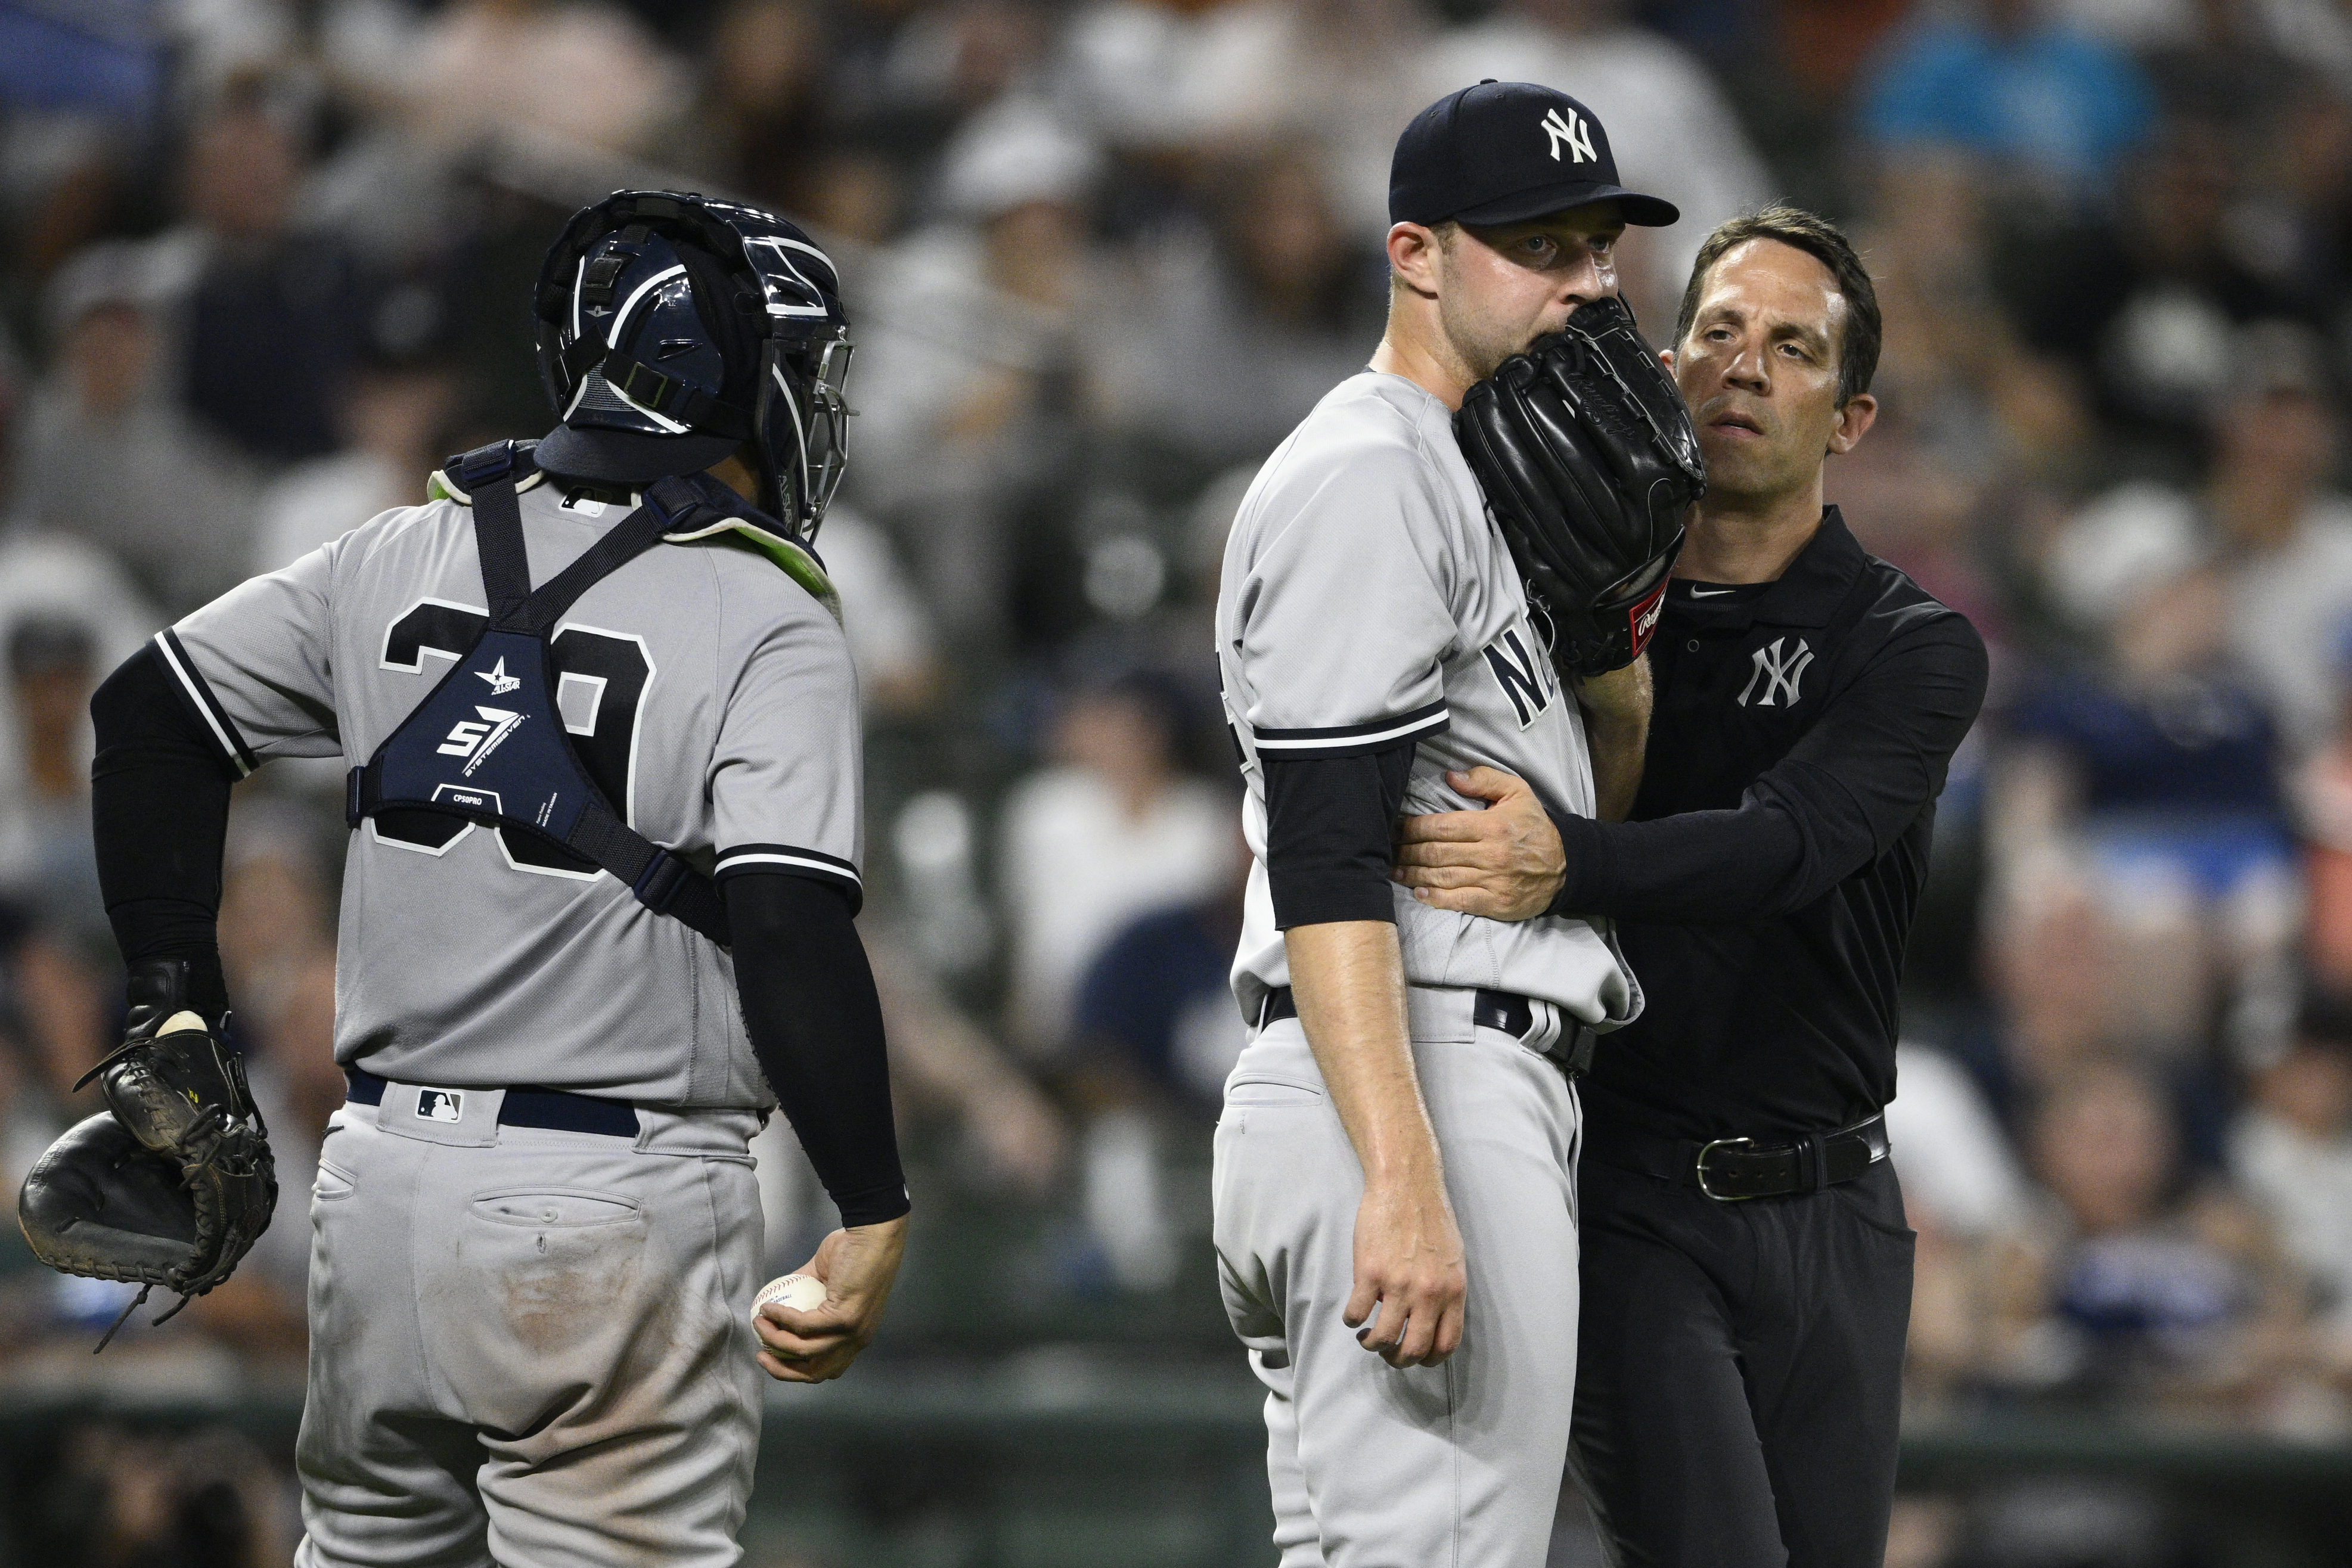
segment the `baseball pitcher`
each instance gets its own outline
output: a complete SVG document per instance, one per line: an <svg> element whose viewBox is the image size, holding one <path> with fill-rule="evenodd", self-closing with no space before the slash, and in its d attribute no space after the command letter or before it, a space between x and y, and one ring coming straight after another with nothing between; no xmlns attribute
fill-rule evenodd
<svg viewBox="0 0 2352 1568"><path fill-rule="evenodd" d="M1227 547L1216 623L1226 711L1244 759L1252 873L1234 989L1256 1030L1229 1079L1215 1147L1215 1232L1226 1311L1264 1385L1276 1534L1285 1568L1540 1568L1568 1451L1577 1343L1576 1090L1593 1038L1634 1018L1642 996L1605 926L1570 916L1509 924L1417 904L1387 875L1398 813L1465 808L1459 770L1503 767L1568 814L1622 813L1641 750L1647 693L1636 657L1655 615L1700 471L1685 413L1615 295L1612 246L1626 224L1671 224L1674 207L1619 186L1605 131L1574 99L1531 84L1480 83L1422 112L1397 144L1391 192L1391 314L1370 369L1335 388L1269 459L1245 497ZM1524 488L1582 487L1616 526L1568 539L1498 528L1517 511L1495 490L1517 464ZM1454 424L1483 406L1476 473ZM1549 613L1533 606L1523 579L1555 584Z"/></svg>

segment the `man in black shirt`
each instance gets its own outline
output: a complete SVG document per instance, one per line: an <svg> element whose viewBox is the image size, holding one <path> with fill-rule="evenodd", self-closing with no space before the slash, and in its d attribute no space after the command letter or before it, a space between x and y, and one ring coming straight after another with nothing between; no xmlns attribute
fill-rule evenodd
<svg viewBox="0 0 2352 1568"><path fill-rule="evenodd" d="M1811 214L1778 208L1722 225L1701 251L1677 323L1673 368L1697 424L1709 477L1653 648L1654 706L1633 821L1551 820L1518 779L1482 768L1454 785L1490 808L1407 821L1397 875L1429 904L1498 918L1525 918L1549 909L1612 918L1648 1002L1639 1020L1603 1040L1584 1086L1582 1319L1574 1459L1596 1512L1628 1568L1875 1568L1891 1507L1913 1249L1880 1113L1894 1093L1898 980L1948 759L1977 716L1987 675L1983 646L1968 622L1861 549L1821 491L1824 458L1851 450L1872 424L1880 319L1869 277L1842 234Z"/></svg>

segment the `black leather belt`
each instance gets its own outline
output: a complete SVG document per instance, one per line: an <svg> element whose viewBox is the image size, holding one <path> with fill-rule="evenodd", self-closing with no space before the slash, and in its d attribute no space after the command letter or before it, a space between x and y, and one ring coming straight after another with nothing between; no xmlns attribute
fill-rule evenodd
<svg viewBox="0 0 2352 1568"><path fill-rule="evenodd" d="M1780 1196L1807 1195L1857 1178L1888 1155L1889 1146L1883 1115L1876 1115L1830 1133L1771 1141L1743 1137L1706 1141L1675 1139L1591 1123L1584 1127L1584 1158L1696 1188L1713 1199L1727 1202Z"/></svg>
<svg viewBox="0 0 2352 1568"><path fill-rule="evenodd" d="M1496 1030L1525 1040L1535 1031L1536 1009L1529 998L1480 988L1475 994L1472 1017L1475 1025ZM1598 1034L1562 1011L1559 1017L1561 1038L1546 1054L1572 1076L1580 1076L1590 1068ZM1271 988L1261 1003L1255 1027L1262 1029L1276 1021L1297 1018L1297 1001L1290 987Z"/></svg>
<svg viewBox="0 0 2352 1568"><path fill-rule="evenodd" d="M508 1087L497 1120L503 1124L635 1138L641 1128L635 1107L629 1103L531 1086ZM389 1081L357 1067L344 1068L350 1102L380 1107ZM432 1091L462 1096L467 1090Z"/></svg>

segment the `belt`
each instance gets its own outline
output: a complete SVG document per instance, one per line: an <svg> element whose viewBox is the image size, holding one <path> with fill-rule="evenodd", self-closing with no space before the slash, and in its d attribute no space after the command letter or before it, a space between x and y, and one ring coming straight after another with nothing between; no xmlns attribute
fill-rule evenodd
<svg viewBox="0 0 2352 1568"><path fill-rule="evenodd" d="M1475 993L1472 1017L1475 1024L1513 1035L1525 1042L1537 1030L1536 1004L1524 996L1479 988ZM1542 1053L1560 1065L1572 1077L1580 1076L1590 1069L1598 1035L1587 1026L1561 1012L1559 1041ZM1297 1009L1291 987L1271 988L1262 1001L1255 1026L1262 1029L1276 1021L1297 1018Z"/></svg>
<svg viewBox="0 0 2352 1568"><path fill-rule="evenodd" d="M1584 1129L1584 1158L1694 1188L1720 1202L1814 1193L1859 1177L1889 1155L1884 1115L1875 1114L1842 1129L1773 1142L1741 1136L1705 1141L1672 1138L1589 1122Z"/></svg>
<svg viewBox="0 0 2352 1568"><path fill-rule="evenodd" d="M506 1090L497 1120L501 1124L635 1138L640 1129L636 1108L630 1103L588 1096L535 1086L515 1086ZM358 1067L344 1068L350 1102L380 1106L389 1081Z"/></svg>

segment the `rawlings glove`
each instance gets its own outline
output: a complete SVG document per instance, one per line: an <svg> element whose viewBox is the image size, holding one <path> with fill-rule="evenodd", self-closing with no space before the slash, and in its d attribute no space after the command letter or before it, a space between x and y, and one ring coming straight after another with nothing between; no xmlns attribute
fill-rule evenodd
<svg viewBox="0 0 2352 1568"><path fill-rule="evenodd" d="M1521 573L1554 625L1555 654L1562 667L1583 676L1603 674L1633 663L1654 629L1689 508L1705 492L1704 466L1688 410L1624 304L1612 296L1584 305L1572 314L1564 331L1541 340L1469 390L1455 418L1456 437Z"/></svg>
<svg viewBox="0 0 2352 1568"><path fill-rule="evenodd" d="M278 1193L267 1131L246 1084L241 1058L223 1044L220 1028L184 1006L188 968L180 960L152 960L133 967L126 1040L79 1082L100 1079L110 1111L79 1123L54 1143L29 1171L19 1196L19 1223L40 1261L67 1273L142 1284L142 1289L100 1341L100 1351L156 1284L179 1293L182 1301L155 1320L159 1323L227 1279L268 1224Z"/></svg>

